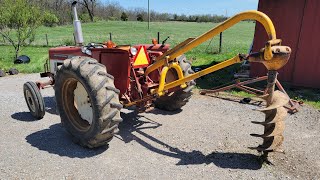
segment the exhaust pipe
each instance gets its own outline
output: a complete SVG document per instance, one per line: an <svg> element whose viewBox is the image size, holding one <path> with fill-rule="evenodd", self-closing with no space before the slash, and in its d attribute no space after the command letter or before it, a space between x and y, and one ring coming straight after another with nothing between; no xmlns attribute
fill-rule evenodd
<svg viewBox="0 0 320 180"><path fill-rule="evenodd" d="M76 7L77 1L75 1L72 3L72 7L74 22L74 33L77 47L78 46L82 46L84 41L83 38L81 24L80 20L78 18L77 11Z"/></svg>

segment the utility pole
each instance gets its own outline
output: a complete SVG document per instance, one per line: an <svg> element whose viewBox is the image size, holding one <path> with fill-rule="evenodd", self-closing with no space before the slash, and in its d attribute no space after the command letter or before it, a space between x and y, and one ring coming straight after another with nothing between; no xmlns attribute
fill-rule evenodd
<svg viewBox="0 0 320 180"><path fill-rule="evenodd" d="M148 29L150 29L150 5L149 0L148 1Z"/></svg>

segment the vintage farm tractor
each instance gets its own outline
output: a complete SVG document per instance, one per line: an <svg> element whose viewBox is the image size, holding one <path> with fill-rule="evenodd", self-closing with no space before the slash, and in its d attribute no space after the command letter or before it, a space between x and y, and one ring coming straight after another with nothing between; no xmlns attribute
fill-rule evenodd
<svg viewBox="0 0 320 180"><path fill-rule="evenodd" d="M287 111L283 106L287 104L289 99L286 95L279 91L275 91L275 82L277 78L277 70L284 66L290 57L291 48L281 45L281 40L276 38L276 32L272 21L264 13L256 11L246 11L232 17L197 38L189 38L172 49L166 44L159 44L155 41L151 44L117 46L111 41L99 44L93 43L84 46L81 25L77 17L76 2L74 2L73 7L75 38L77 46L63 46L49 49L49 59L45 67L45 72L41 73L41 77L49 77L50 80L43 82L28 82L24 84L24 95L29 109L34 117L41 119L45 113L44 101L40 93L40 89L49 86L54 86L57 109L60 115L63 126L77 141L81 145L91 148L105 145L111 140L118 129L118 125L122 120L120 116L120 111L122 107L136 106L139 110L143 110L154 104L159 109L172 111L180 108L185 105L192 94L191 90L195 84L194 80L207 74L245 60L264 64L268 71L267 89L265 95L261 97L266 101L266 107L259 110L266 115L265 122L252 122L263 125L265 129L263 134L251 134L254 136L263 138L263 143L257 147L252 148L264 153L275 151L280 151L283 140L284 120L287 115ZM269 38L264 47L259 52L248 54L239 54L230 59L195 73L191 68L191 64L183 54L241 21L251 19L258 21L264 26Z"/></svg>

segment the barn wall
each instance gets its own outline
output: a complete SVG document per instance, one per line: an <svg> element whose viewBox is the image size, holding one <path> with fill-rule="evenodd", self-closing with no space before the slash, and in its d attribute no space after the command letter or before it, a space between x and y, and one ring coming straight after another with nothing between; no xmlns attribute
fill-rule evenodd
<svg viewBox="0 0 320 180"><path fill-rule="evenodd" d="M307 0L306 5L301 31L295 63L296 65L293 71L293 80L294 84L302 86L320 88L320 33L320 0Z"/></svg>
<svg viewBox="0 0 320 180"><path fill-rule="evenodd" d="M319 52L316 44L319 40L320 35L315 32L320 32L320 24L319 20L320 16L320 0L261 0L259 3L258 10L267 14L272 20L275 26L277 33L277 38L282 39L283 41L282 45L287 45L291 47L292 51L291 57L287 65L283 68L279 70L279 80L287 82L297 86L320 88L320 73L320 66L318 58L319 57ZM256 27L253 50L258 52L268 39L264 29L258 22ZM267 72L264 66L260 64L252 63L251 70L251 76L253 77L266 75Z"/></svg>

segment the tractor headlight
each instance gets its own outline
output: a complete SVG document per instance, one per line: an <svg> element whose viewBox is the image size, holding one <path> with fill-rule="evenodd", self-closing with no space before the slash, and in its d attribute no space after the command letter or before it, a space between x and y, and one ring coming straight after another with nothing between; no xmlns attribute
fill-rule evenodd
<svg viewBox="0 0 320 180"><path fill-rule="evenodd" d="M130 48L130 52L134 57L137 53L137 49L133 47Z"/></svg>
<svg viewBox="0 0 320 180"><path fill-rule="evenodd" d="M91 56L92 54L91 50L87 48L85 51L85 55L86 54Z"/></svg>

